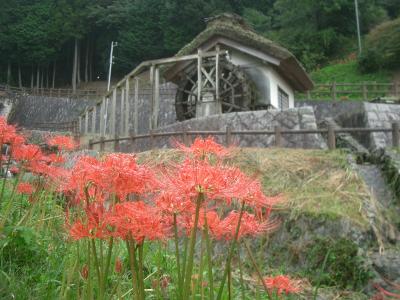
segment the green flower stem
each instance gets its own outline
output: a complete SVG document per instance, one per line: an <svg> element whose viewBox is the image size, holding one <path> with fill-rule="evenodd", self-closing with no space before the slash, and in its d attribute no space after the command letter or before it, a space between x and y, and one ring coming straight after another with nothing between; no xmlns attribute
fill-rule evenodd
<svg viewBox="0 0 400 300"><path fill-rule="evenodd" d="M110 237L108 245L107 255L106 260L105 268L103 274L103 283L106 284L106 280L107 280L110 267L112 254L113 247L113 243L114 241L113 237Z"/></svg>
<svg viewBox="0 0 400 300"><path fill-rule="evenodd" d="M174 212L173 219L174 234L175 248L175 252L177 264L178 285L178 300L182 299L182 294L181 296L182 288L182 283L181 270L180 261L179 244L179 240L177 224L177 217L175 213Z"/></svg>
<svg viewBox="0 0 400 300"><path fill-rule="evenodd" d="M129 253L129 258L131 271L133 287L133 295L134 295L133 299L135 300L139 299L138 276L137 278L137 274L136 258L135 251L135 243L132 237L130 239L126 241L128 253Z"/></svg>
<svg viewBox="0 0 400 300"><path fill-rule="evenodd" d="M140 290L141 300L144 300L145 299L145 295L144 276L143 266L144 256L143 252L144 244L144 240L138 247L138 263L139 267L138 272L139 282Z"/></svg>
<svg viewBox="0 0 400 300"><path fill-rule="evenodd" d="M200 208L202 203L204 199L204 194L200 192L198 195L196 202L195 218L191 235L189 243L189 251L187 259L187 264L185 274L184 288L183 297L185 299L189 299L190 290L191 284L192 271L193 271L194 256L196 240L197 229L199 218Z"/></svg>
<svg viewBox="0 0 400 300"><path fill-rule="evenodd" d="M212 251L211 242L209 236L208 226L207 222L207 218L205 218L204 225L204 229L203 229L206 242L206 254L208 269L207 273L208 277L209 285L209 298L210 300L214 300L214 284L213 280L212 261Z"/></svg>
<svg viewBox="0 0 400 300"><path fill-rule="evenodd" d="M104 297L102 287L102 278L101 276L102 272L100 263L98 258L96 249L95 240L93 239L91 239L91 243L93 256L94 260L94 265L98 279L99 290L100 290L98 298L102 300Z"/></svg>
<svg viewBox="0 0 400 300"><path fill-rule="evenodd" d="M251 252L251 250L247 243L245 241L244 243L245 247L252 263L256 271L257 275L263 286L267 294L268 298L269 299L273 299L270 291L264 281L260 269L259 269L254 257Z"/></svg>
<svg viewBox="0 0 400 300"><path fill-rule="evenodd" d="M238 224L237 224L234 237L231 243L230 249L228 255L225 266L225 269L221 284L218 293L217 300L220 300L222 297L222 295L226 279L227 279L231 261L235 248L235 247L237 243L239 232L241 221L244 211L245 202L243 200L242 203L239 215Z"/></svg>
<svg viewBox="0 0 400 300"><path fill-rule="evenodd" d="M245 300L244 282L243 278L243 274L242 263L240 255L240 250L239 248L237 252L238 256L238 260L239 268L240 277L241 293L242 300Z"/></svg>

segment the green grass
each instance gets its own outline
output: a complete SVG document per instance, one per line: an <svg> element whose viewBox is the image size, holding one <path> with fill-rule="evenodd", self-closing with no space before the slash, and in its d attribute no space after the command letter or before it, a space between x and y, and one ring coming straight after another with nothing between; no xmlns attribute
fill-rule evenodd
<svg viewBox="0 0 400 300"><path fill-rule="evenodd" d="M392 78L392 72L384 70L372 73L368 73L364 74L359 71L357 65L357 61L353 60L345 63L334 64L327 66L315 71L310 74L312 79L316 84L331 83L335 81L339 83L352 83L371 82L375 81L381 83L387 83L391 82Z"/></svg>

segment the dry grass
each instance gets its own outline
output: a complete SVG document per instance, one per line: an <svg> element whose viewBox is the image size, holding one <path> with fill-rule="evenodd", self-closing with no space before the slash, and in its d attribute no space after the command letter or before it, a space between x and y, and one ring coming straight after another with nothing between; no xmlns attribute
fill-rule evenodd
<svg viewBox="0 0 400 300"><path fill-rule="evenodd" d="M322 215L332 218L347 218L361 226L366 226L368 222L362 213L362 202L370 199L370 195L361 179L348 166L345 153L338 151L307 150L270 148L266 149L242 148L234 151L234 155L228 159L227 163L236 165L249 174L258 174L263 184L265 193L269 195L273 195L281 193L285 195L293 218L300 214L306 213L317 216ZM181 159L181 154L176 150L153 150L139 154L139 161L148 163L168 165Z"/></svg>

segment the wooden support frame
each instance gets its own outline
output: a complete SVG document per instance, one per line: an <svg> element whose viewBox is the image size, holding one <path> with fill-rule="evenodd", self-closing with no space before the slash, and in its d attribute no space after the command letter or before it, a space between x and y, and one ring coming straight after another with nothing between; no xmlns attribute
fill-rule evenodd
<svg viewBox="0 0 400 300"><path fill-rule="evenodd" d="M154 78L154 72L155 66L153 65L151 65L149 75L150 73L150 79L149 77L150 85L151 94L150 107L150 112L149 125L149 129L150 131L153 130L153 126L154 122L153 120L154 116Z"/></svg>
<svg viewBox="0 0 400 300"><path fill-rule="evenodd" d="M138 115L139 117L138 111L139 93L138 94L139 88L139 78L135 78L135 83L134 100L134 135L137 135L138 133Z"/></svg>
<svg viewBox="0 0 400 300"><path fill-rule="evenodd" d="M106 99L104 96L100 104L100 125L99 132L100 130L100 135L103 136L105 135L105 111Z"/></svg>
<svg viewBox="0 0 400 300"><path fill-rule="evenodd" d="M153 96L154 94L154 99L153 112L152 110L153 116L152 115L153 122L152 129L156 129L158 126L159 105L160 99L159 100L160 95L159 87L160 83L160 74L159 67L155 67L154 74L154 89Z"/></svg>
<svg viewBox="0 0 400 300"><path fill-rule="evenodd" d="M200 103L202 98L202 52L199 48L198 50L197 59L197 79L198 83L197 84L198 88L197 93L197 102Z"/></svg>
<svg viewBox="0 0 400 300"><path fill-rule="evenodd" d="M89 112L87 109L85 112L85 125L84 132L86 135L89 131L88 129L89 127Z"/></svg>
<svg viewBox="0 0 400 300"><path fill-rule="evenodd" d="M124 110L126 99L125 91L125 87L123 87L122 89L121 87L120 104L120 123L118 135L123 135L124 131L124 127L125 121L124 122L125 115Z"/></svg>
<svg viewBox="0 0 400 300"><path fill-rule="evenodd" d="M92 118L91 127L92 127L91 129L91 133L94 134L96 133L96 126L97 110L97 105L94 105L94 106L92 110Z"/></svg>
<svg viewBox="0 0 400 300"><path fill-rule="evenodd" d="M129 135L130 125L130 119L129 121L130 115L130 79L129 76L126 80L125 89L125 125L124 132L127 137Z"/></svg>
<svg viewBox="0 0 400 300"><path fill-rule="evenodd" d="M117 94L118 90L117 88L113 90L111 107L110 118L110 134L111 136L115 136L116 132L116 108Z"/></svg>

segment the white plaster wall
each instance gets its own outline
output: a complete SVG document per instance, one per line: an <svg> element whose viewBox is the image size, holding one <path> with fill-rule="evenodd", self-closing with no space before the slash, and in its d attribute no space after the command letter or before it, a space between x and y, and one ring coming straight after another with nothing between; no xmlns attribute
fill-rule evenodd
<svg viewBox="0 0 400 300"><path fill-rule="evenodd" d="M229 49L230 57L230 61L235 65L241 66L255 83L261 94L261 102L265 103L269 103L278 109L278 86L287 93L289 97L289 108L294 108L294 90L286 80L275 71L271 65L256 58L233 49ZM269 88L267 83L265 82L269 80Z"/></svg>

